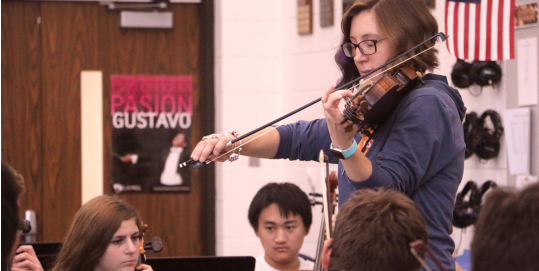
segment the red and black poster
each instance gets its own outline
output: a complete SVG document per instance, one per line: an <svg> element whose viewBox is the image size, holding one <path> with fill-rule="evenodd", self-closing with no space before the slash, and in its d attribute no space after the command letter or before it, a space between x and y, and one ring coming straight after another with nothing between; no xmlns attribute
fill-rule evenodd
<svg viewBox="0 0 539 271"><path fill-rule="evenodd" d="M189 140L191 131L192 109L192 76L142 75L111 75L111 82L112 148L112 181L114 193L129 192L181 192L190 191L190 167L179 168L179 163L189 159L191 148Z"/></svg>

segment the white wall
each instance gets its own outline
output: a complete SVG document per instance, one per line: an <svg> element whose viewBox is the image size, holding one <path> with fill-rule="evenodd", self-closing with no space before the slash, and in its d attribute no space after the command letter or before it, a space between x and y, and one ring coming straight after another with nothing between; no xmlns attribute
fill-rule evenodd
<svg viewBox="0 0 539 271"><path fill-rule="evenodd" d="M339 24L342 12L340 1L335 1L335 26L321 29L319 19L319 1L314 1L314 35L297 36L296 17L296 1L286 0L226 0L216 2L215 10L216 14L216 131L226 131L231 128L240 131L249 131L262 125L319 97L324 90L334 83L339 74L337 66L333 63L333 55L339 43L340 33ZM263 255L263 250L247 220L247 213L250 202L258 190L268 182L293 182L302 188L305 192L320 191L320 171L318 163L293 162L269 160L258 160L242 157L236 162L217 165L216 176L217 197L216 216L216 251L218 255ZM305 254L314 256L321 215L321 208L316 206L313 210L313 225L302 250ZM316 105L307 111L284 122L323 117L321 106ZM249 166L249 162L259 163L259 166Z"/></svg>
<svg viewBox="0 0 539 271"><path fill-rule="evenodd" d="M321 28L319 18L319 1L314 1L313 35L298 36L296 24L296 1L290 0L215 0L216 52L216 130L222 132L232 129L239 131L248 131L258 127L319 97L324 90L335 83L340 74L333 57L341 39L340 22L342 15L342 1L335 0L335 21L333 27ZM258 160L241 157L237 162L217 165L216 176L217 197L216 208L216 249L217 255L262 255L263 250L247 220L247 211L251 200L260 187L269 182L294 182L305 191L320 190L319 163ZM472 179L479 184L490 179L502 185L507 183L507 171L504 141L499 158L482 163L475 157L466 160L463 182ZM480 113L487 109L502 111L505 107L505 82L501 82L499 90L485 88L481 97L473 97L465 89L460 92L468 109ZM318 207L313 210L313 226L301 252L313 257L319 232L320 211ZM441 66L435 73L449 76L456 59L448 53L444 43L438 45ZM302 119L308 120L323 117L320 104L303 114L285 121L286 123ZM440 32L444 30L444 0L437 0L433 13L438 20ZM459 251L468 247L473 229L469 229L463 238ZM455 230L453 236L458 244L460 236L460 230ZM259 166L249 166L250 162L259 164Z"/></svg>
<svg viewBox="0 0 539 271"><path fill-rule="evenodd" d="M474 180L479 186L488 180L495 181L499 186L507 186L507 156L503 136L501 142L501 149L497 158L486 161L481 161L475 155L465 160L464 174L459 189L460 192L468 180ZM468 112L474 111L481 115L486 109L493 109L497 111L501 114L506 108L506 87L505 76L502 76L502 80L496 90L491 87L484 87L481 95L477 97L472 96L467 89L459 89ZM440 43L436 46L439 51L439 60L441 64L435 73L447 76L449 83L452 84L450 78L452 67L456 62L456 58L449 53L445 43ZM464 231L454 226L452 236L455 241L455 244L458 249L455 253L461 255L464 249L468 249L473 235L474 227L470 226ZM436 0L436 9L432 11L438 21L439 27L439 31L445 31L445 22L444 18L445 0ZM504 74L506 71L504 63L500 63ZM474 90L478 90L479 86L473 85Z"/></svg>

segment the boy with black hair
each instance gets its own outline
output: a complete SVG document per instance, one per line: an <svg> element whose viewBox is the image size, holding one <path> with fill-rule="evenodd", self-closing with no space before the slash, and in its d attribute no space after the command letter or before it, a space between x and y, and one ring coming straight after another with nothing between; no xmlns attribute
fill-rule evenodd
<svg viewBox="0 0 539 271"><path fill-rule="evenodd" d="M425 220L416 204L404 194L395 190L386 190L381 188L377 190L367 189L358 190L352 193L350 198L339 210L336 221L333 238L325 242L323 250L322 265L325 269L332 270L409 271L418 271L421 267L421 262L411 253L409 243L419 239L428 245L428 234ZM418 255L424 260L424 251L419 251Z"/></svg>
<svg viewBox="0 0 539 271"><path fill-rule="evenodd" d="M315 267L313 262L306 261L299 257L299 251L303 243L304 238L309 232L312 221L312 214L310 202L308 196L297 186L290 183L269 183L259 190L251 202L248 213L248 219L258 238L259 237L265 252L264 256L257 257L257 259L255 271L311 270Z"/></svg>

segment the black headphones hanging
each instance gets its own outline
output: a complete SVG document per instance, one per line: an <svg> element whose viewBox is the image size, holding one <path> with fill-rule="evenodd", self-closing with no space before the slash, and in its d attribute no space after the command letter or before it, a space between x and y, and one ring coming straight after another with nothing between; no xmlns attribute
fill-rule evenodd
<svg viewBox="0 0 539 271"><path fill-rule="evenodd" d="M466 114L465 119L463 124L464 134L464 139L466 147L465 152L465 158L468 158L472 156L478 143L481 141L482 135L481 136L482 129L479 129L478 124L479 117L478 117L477 113L472 111L472 112Z"/></svg>
<svg viewBox="0 0 539 271"><path fill-rule="evenodd" d="M454 85L459 88L467 88L473 84L474 80L472 76L472 64L469 63L461 59L457 59L457 63L454 66L451 73L451 78Z"/></svg>
<svg viewBox="0 0 539 271"><path fill-rule="evenodd" d="M454 85L459 88L468 88L471 94L478 97L482 92L482 87L489 85L493 86L501 81L502 74L501 67L494 61L474 61L471 64L461 59L457 59L457 62L454 66L451 73L451 78ZM474 83L481 86L481 91L477 93L472 92L470 88Z"/></svg>
<svg viewBox="0 0 539 271"><path fill-rule="evenodd" d="M453 217L452 224L456 227L465 228L475 223L477 219L477 208L476 204L479 191L477 186L474 181L468 181L464 187L462 191L457 194L456 199L455 206L453 212ZM470 194L468 201L464 201L464 198L469 192Z"/></svg>
<svg viewBox="0 0 539 271"><path fill-rule="evenodd" d="M497 185L494 181L490 180L485 181L478 190L477 197L474 198L474 203L476 206L477 211L479 212L481 204L482 204L483 197L484 195L489 189L497 187Z"/></svg>
<svg viewBox="0 0 539 271"><path fill-rule="evenodd" d="M488 180L482 184L479 189L474 181L470 180L466 184L462 190L462 191L457 194L456 199L455 206L453 212L453 217L452 224L456 227L461 228L465 228L471 225L475 224L479 214L484 194L490 189L498 186L494 181ZM470 193L468 201L464 201L464 197L469 193Z"/></svg>
<svg viewBox="0 0 539 271"><path fill-rule="evenodd" d="M475 153L479 158L484 159L490 159L495 157L498 155L500 148L500 139L503 134L504 130L502 124L500 115L496 111L492 110L486 110L481 116L478 121L478 126L481 131L481 139L475 147ZM486 118L490 119L489 123ZM492 125L489 125L490 122Z"/></svg>
<svg viewBox="0 0 539 271"><path fill-rule="evenodd" d="M499 154L500 146L500 139L504 131L500 115L495 110L487 110L479 117L473 111L465 115L463 126L465 146L466 144L465 155L466 159L470 157L475 153L479 158L487 160L495 157Z"/></svg>
<svg viewBox="0 0 539 271"><path fill-rule="evenodd" d="M494 85L500 82L502 75L501 67L494 61L474 61L472 64L472 68L471 72L474 79L474 82L480 86Z"/></svg>

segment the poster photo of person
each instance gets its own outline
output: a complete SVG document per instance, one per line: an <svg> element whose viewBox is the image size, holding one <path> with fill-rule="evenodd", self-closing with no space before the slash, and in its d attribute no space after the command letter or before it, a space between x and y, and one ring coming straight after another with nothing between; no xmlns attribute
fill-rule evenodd
<svg viewBox="0 0 539 271"><path fill-rule="evenodd" d="M191 131L192 101L192 76L140 75L112 75L111 80L112 149L112 183L114 192L118 193L127 192L190 192L190 168L180 168L179 164L183 161L188 160L191 151L188 139Z"/></svg>

